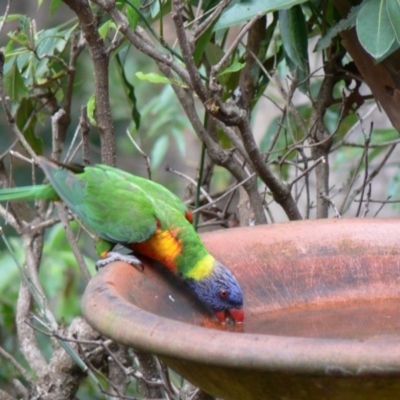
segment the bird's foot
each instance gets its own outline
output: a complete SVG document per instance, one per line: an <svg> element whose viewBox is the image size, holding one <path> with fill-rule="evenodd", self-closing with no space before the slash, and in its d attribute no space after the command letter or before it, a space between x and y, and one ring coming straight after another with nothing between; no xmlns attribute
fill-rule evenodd
<svg viewBox="0 0 400 400"><path fill-rule="evenodd" d="M143 271L144 267L141 261L135 256L131 254L127 255L114 251L107 252L107 256L97 261L95 265L97 271L100 269L113 262L119 261L127 263L133 266L139 270L139 271Z"/></svg>

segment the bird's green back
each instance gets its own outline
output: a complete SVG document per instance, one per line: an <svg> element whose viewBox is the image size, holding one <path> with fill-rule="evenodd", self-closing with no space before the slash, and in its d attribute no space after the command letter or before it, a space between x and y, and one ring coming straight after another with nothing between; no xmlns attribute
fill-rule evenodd
<svg viewBox="0 0 400 400"><path fill-rule="evenodd" d="M173 232L178 242L182 244L182 252L177 256L176 263L177 272L185 275L187 270L207 253L200 239L192 226L187 220L185 214L188 208L177 196L161 185L154 182L105 165L86 166L82 173L76 174L64 168L60 168L47 160L43 160L41 165L55 190L60 197L66 204L82 221L86 225L93 230L102 238L113 243L127 244L144 242L154 235L157 229Z"/></svg>

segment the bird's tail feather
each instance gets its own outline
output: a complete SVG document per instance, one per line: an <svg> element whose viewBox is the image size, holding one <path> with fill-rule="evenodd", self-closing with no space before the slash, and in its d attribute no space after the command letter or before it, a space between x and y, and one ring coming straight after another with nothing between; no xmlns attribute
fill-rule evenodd
<svg viewBox="0 0 400 400"><path fill-rule="evenodd" d="M42 200L40 199L54 200L58 197L56 193L50 184L46 184L44 185L40 185L20 187L6 188L0 189L0 201L21 200Z"/></svg>
<svg viewBox="0 0 400 400"><path fill-rule="evenodd" d="M70 210L80 216L79 208L84 202L86 182L79 175L84 171L84 167L80 166L71 166L58 163L39 156L39 164L55 191Z"/></svg>

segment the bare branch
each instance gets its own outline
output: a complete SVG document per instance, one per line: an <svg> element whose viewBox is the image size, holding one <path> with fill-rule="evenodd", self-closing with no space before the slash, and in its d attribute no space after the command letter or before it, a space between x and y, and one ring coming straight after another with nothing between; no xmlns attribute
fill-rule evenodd
<svg viewBox="0 0 400 400"><path fill-rule="evenodd" d="M165 170L172 173L185 179L195 186L196 188L197 186L197 182L193 179L187 175L181 172L175 170L168 166L166 166ZM203 195L210 203L214 201L213 200L209 195L205 189L201 186L200 185L200 190Z"/></svg>
<svg viewBox="0 0 400 400"><path fill-rule="evenodd" d="M151 399L157 399L162 397L162 393L159 386L150 385L146 382L151 381L161 381L160 376L158 371L157 360L155 356L139 351L135 351L136 356L142 373L145 379L146 380L140 380L138 383L139 388L145 397Z"/></svg>
<svg viewBox="0 0 400 400"><path fill-rule="evenodd" d="M32 386L33 382L31 377L26 370L12 355L7 352L0 346L0 357L2 357L13 365L14 368L20 373L30 386Z"/></svg>
<svg viewBox="0 0 400 400"><path fill-rule="evenodd" d="M392 145L388 150L383 158L377 166L373 169L369 175L367 180L361 184L363 185L356 189L352 195L352 199L354 199L362 190L365 185L369 185L372 181L379 173L386 164L387 161L392 154L396 147L396 145Z"/></svg>
<svg viewBox="0 0 400 400"><path fill-rule="evenodd" d="M35 153L17 126L14 117L11 112L5 92L4 85L4 66L5 58L4 53L0 48L0 100L3 106L8 122L16 136L30 156L36 161L37 157Z"/></svg>
<svg viewBox="0 0 400 400"><path fill-rule="evenodd" d="M63 0L76 14L79 20L82 30L83 35L86 41L94 66L95 100L96 106L95 110L96 120L100 134L101 141L102 163L110 165L116 165L115 141L114 132L109 99L109 91L108 68L109 59L105 45L97 29L96 21L89 4L88 0Z"/></svg>
<svg viewBox="0 0 400 400"><path fill-rule="evenodd" d="M90 281L91 277L85 261L80 250L79 249L75 240L64 205L56 202L56 207L66 234L67 239L73 252L81 272L87 284Z"/></svg>
<svg viewBox="0 0 400 400"><path fill-rule="evenodd" d="M297 206L290 192L290 187L276 177L264 162L262 158L252 132L248 119L244 117L238 125L240 130L246 150L252 160L252 164L258 175L269 188L273 194L275 201L281 205L290 220L298 220L302 218Z"/></svg>
<svg viewBox="0 0 400 400"><path fill-rule="evenodd" d="M363 130L364 139L365 147L364 154L365 158L364 175L364 181L362 186L361 195L361 200L358 207L356 214L356 217L358 217L360 213L361 209L362 201L364 197L364 193L368 179L369 157L369 145L371 140L371 136L373 128L373 123L371 123L369 133L367 133Z"/></svg>
<svg viewBox="0 0 400 400"><path fill-rule="evenodd" d="M132 143L142 156L145 160L147 168L148 175L148 179L152 180L150 157L144 152L133 138L128 129L127 128L126 133L128 137Z"/></svg>
<svg viewBox="0 0 400 400"><path fill-rule="evenodd" d="M211 67L210 78L210 83L213 84L215 80L216 75L226 66L230 58L235 50L242 39L259 19L263 16L261 13L257 13L242 29L234 40L229 48L219 62L215 65Z"/></svg>
<svg viewBox="0 0 400 400"><path fill-rule="evenodd" d="M204 209L208 208L209 206L217 203L236 190L240 187L245 185L245 183L255 177L255 173L253 173L242 181L224 192L224 194L213 200L207 204L204 205L193 211L193 213L196 213L201 211Z"/></svg>
<svg viewBox="0 0 400 400"><path fill-rule="evenodd" d="M314 162L314 164L306 169L299 175L289 183L289 186L292 186L297 182L303 177L307 175L311 171L320 163L322 162L326 162L324 157L322 156Z"/></svg>
<svg viewBox="0 0 400 400"><path fill-rule="evenodd" d="M0 23L0 33L1 33L7 20L7 18L10 12L11 4L11 0L7 0L7 2L6 6L5 11L2 17L2 21Z"/></svg>
<svg viewBox="0 0 400 400"><path fill-rule="evenodd" d="M198 5L195 19L190 22L191 24L195 24L192 33L194 40L197 40L214 22L220 15L223 9L229 4L229 0L224 0L220 1L217 5L201 15L200 14L202 4L202 0L201 0ZM204 20L200 24L196 24L202 17ZM203 18L210 13L210 15L205 19ZM187 28L190 24L186 24Z"/></svg>
<svg viewBox="0 0 400 400"><path fill-rule="evenodd" d="M63 124L63 120L67 117L65 110L61 108L56 113L52 115L51 119L52 125L52 154L51 158L54 160L59 161L61 160L61 156L64 145L65 135L65 129L62 128Z"/></svg>
<svg viewBox="0 0 400 400"><path fill-rule="evenodd" d="M182 53L190 79L193 89L199 97L202 102L206 103L208 99L208 95L207 90L205 86L202 81L200 74L192 56L194 49L194 44L193 39L188 39L183 21L182 12L182 5L180 0L172 0L172 18L174 22L177 36Z"/></svg>
<svg viewBox="0 0 400 400"><path fill-rule="evenodd" d="M39 378L47 373L48 369L47 366L47 362L42 353L39 347L34 330L25 322L32 308L32 297L28 287L23 280L21 284L17 305L16 322L19 342L21 351L30 366L37 376Z"/></svg>
<svg viewBox="0 0 400 400"><path fill-rule="evenodd" d="M331 206L335 213L335 217L337 218L341 218L341 214L340 213L336 207L335 203L324 193L322 192L319 194L321 198Z"/></svg>
<svg viewBox="0 0 400 400"><path fill-rule="evenodd" d="M200 139L205 143L209 155L213 162L218 165L222 165L229 170L238 181L244 181L247 177L246 173L235 160L230 153L223 149L213 140L205 129L197 114L194 103L194 99L190 91L186 90L176 85L172 86L195 131ZM256 223L259 224L266 223L266 219L263 206L256 186L256 181L252 179L248 180L244 183L244 189L248 192L250 201L255 214ZM171 73L168 67L162 64L158 64L160 69L167 77L171 77Z"/></svg>

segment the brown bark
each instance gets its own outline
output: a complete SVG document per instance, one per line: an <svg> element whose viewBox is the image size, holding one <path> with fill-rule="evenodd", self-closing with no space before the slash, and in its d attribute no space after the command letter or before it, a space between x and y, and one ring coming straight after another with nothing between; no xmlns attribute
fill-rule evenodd
<svg viewBox="0 0 400 400"><path fill-rule="evenodd" d="M400 132L400 86L399 61L400 50L398 50L382 62L377 65L374 59L366 52L359 41L354 27L353 29L343 31L339 33L343 40L342 44L350 54L366 84L370 87L372 93L385 111L394 127ZM348 14L352 4L347 0L335 0L334 3L343 18Z"/></svg>
<svg viewBox="0 0 400 400"><path fill-rule="evenodd" d="M108 75L109 63L109 57L104 42L99 33L97 27L97 23L87 0L63 0L76 14L79 20L83 35L86 41L93 62L94 70L95 94L95 102L96 106L95 111L96 120L100 134L102 163L115 166L116 162L115 139L109 97L109 79Z"/></svg>

